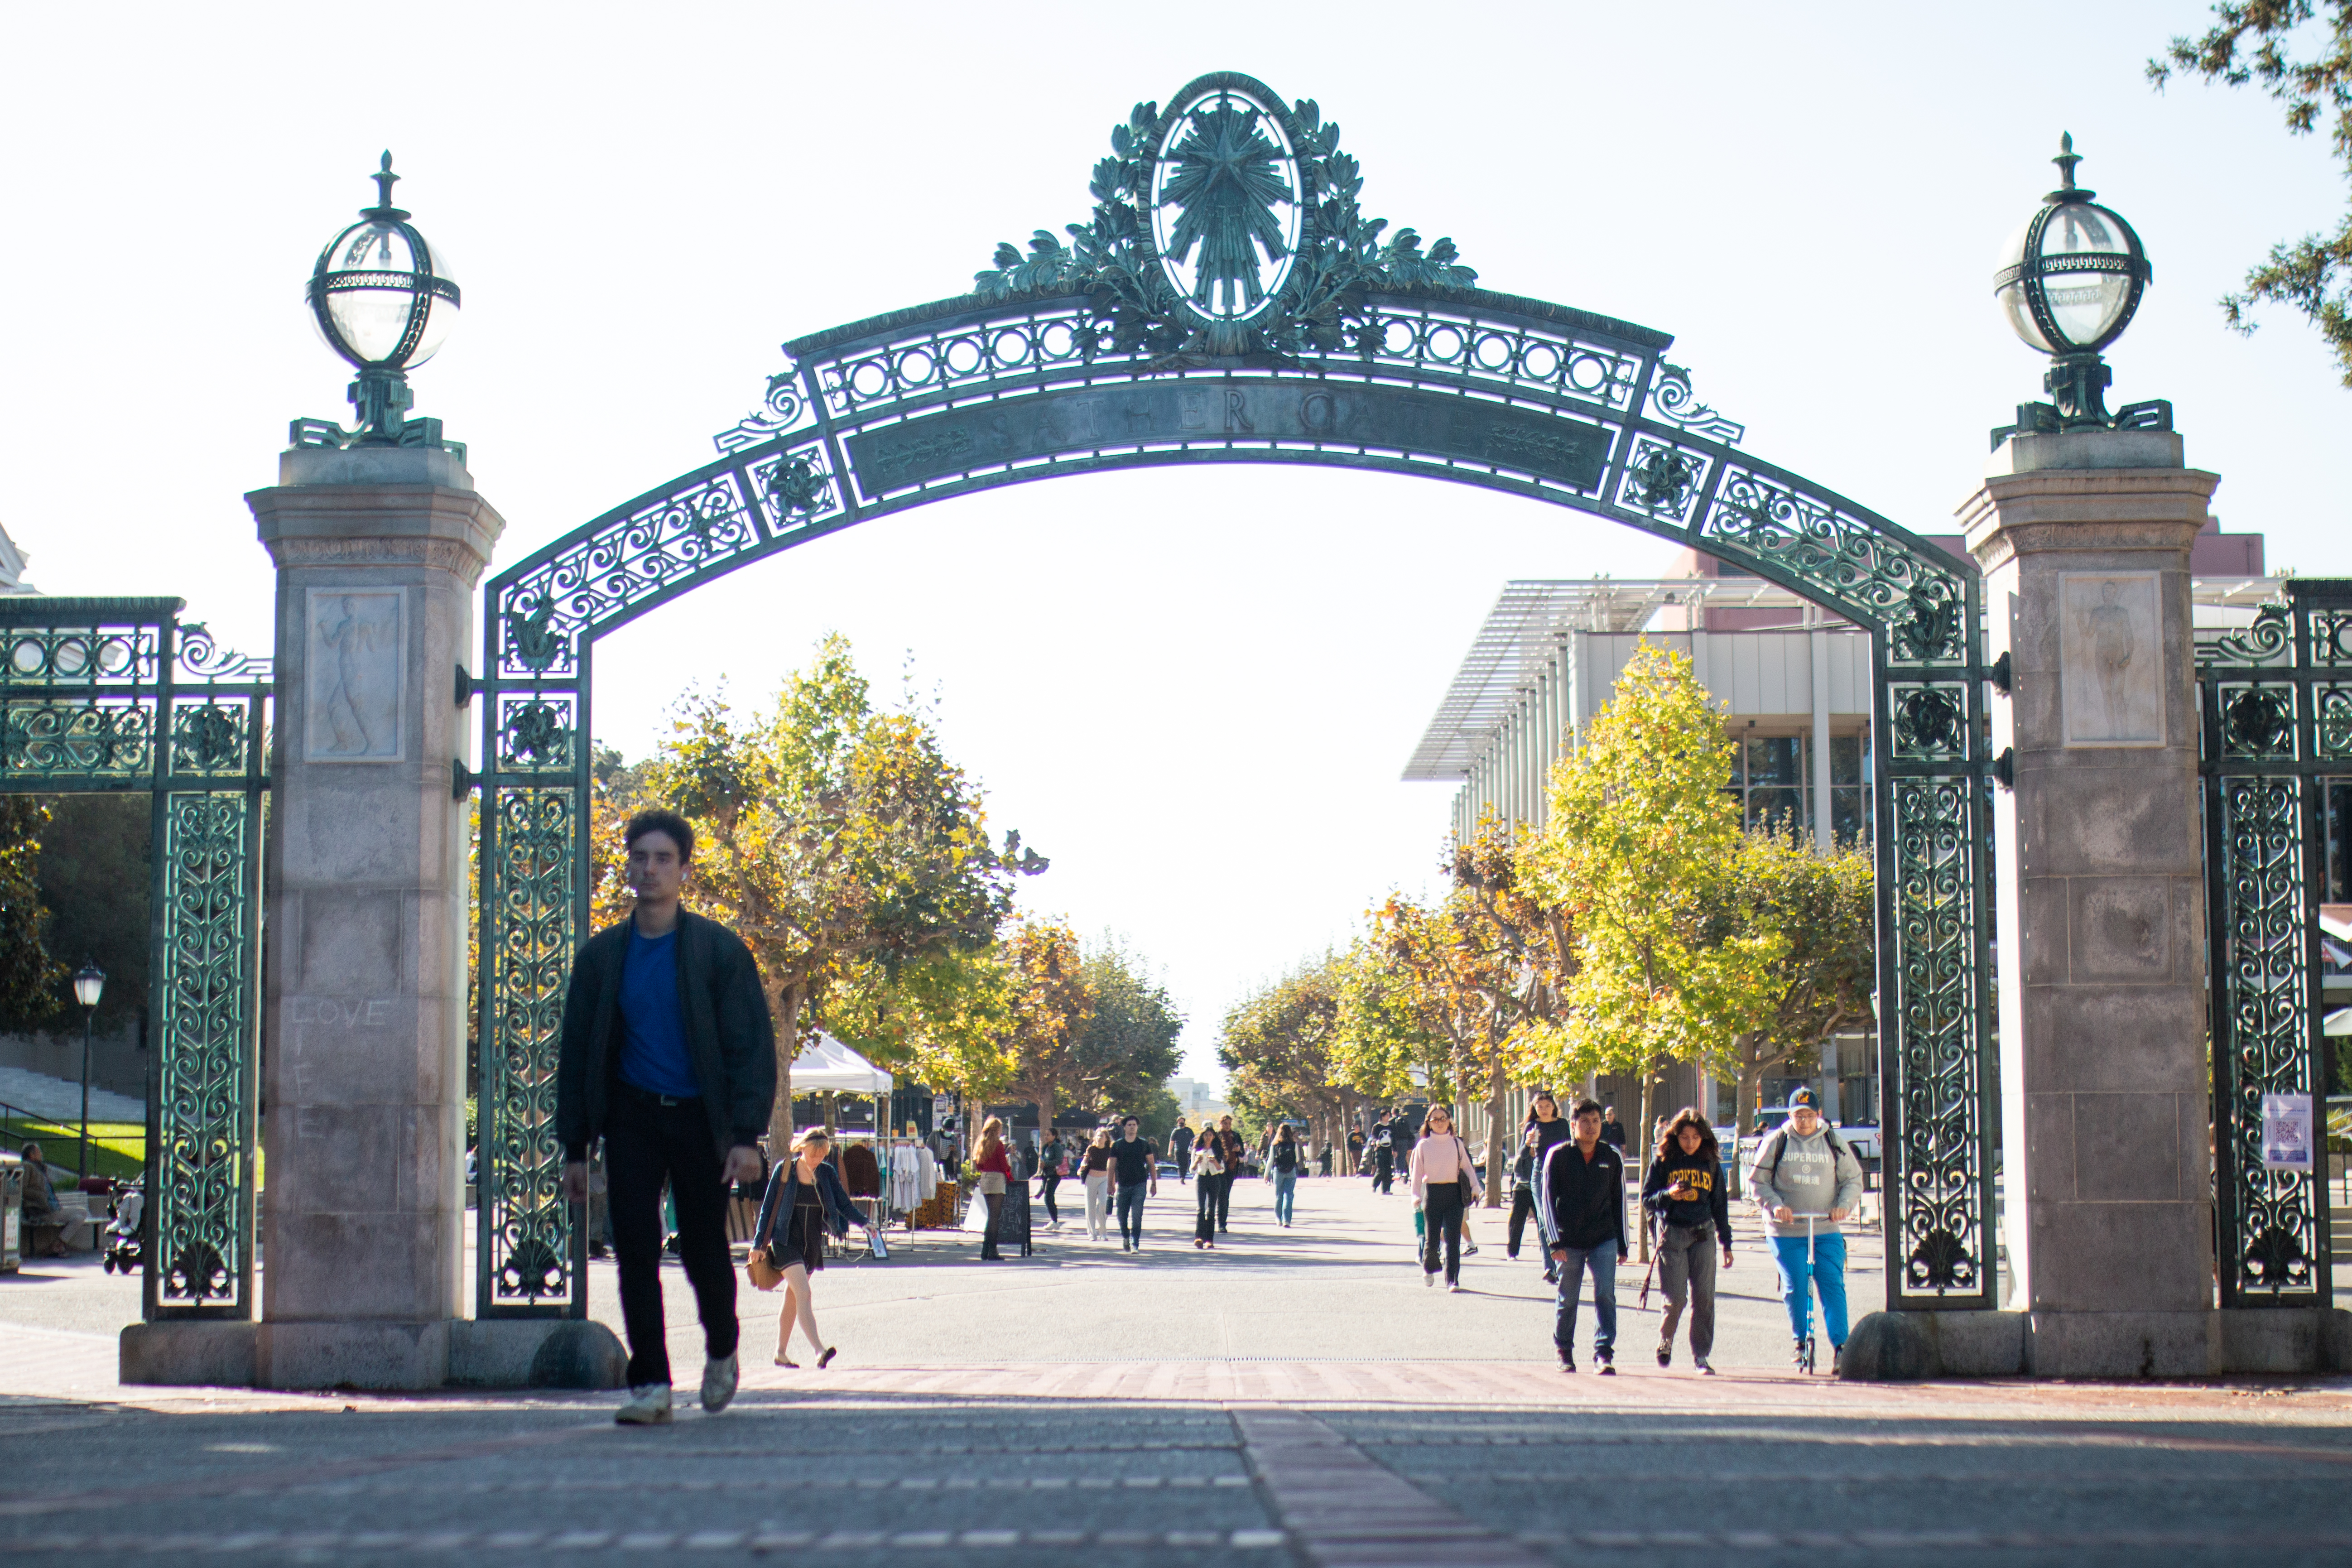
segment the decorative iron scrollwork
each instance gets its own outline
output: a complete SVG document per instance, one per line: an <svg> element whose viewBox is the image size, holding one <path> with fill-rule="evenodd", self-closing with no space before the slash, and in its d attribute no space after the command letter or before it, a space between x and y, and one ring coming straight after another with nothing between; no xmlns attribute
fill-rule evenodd
<svg viewBox="0 0 2352 1568"><path fill-rule="evenodd" d="M2199 638L2200 660L2210 664L2267 665L2291 654L2292 614L2289 605L2274 601L2257 607L2254 620L2249 626Z"/></svg>
<svg viewBox="0 0 2352 1568"><path fill-rule="evenodd" d="M568 653L565 636L551 624L555 607L552 595L542 593L530 610L508 610L504 616L507 653L513 662L533 675L543 675Z"/></svg>
<svg viewBox="0 0 2352 1568"><path fill-rule="evenodd" d="M2225 689L2222 719L2223 753L2230 758L2263 761L2293 757L2294 746L2294 712L2292 689L2260 687Z"/></svg>
<svg viewBox="0 0 2352 1568"><path fill-rule="evenodd" d="M173 713L173 771L175 774L205 774L242 771L245 765L246 721L243 707L207 702L199 706L178 706Z"/></svg>
<svg viewBox="0 0 2352 1568"><path fill-rule="evenodd" d="M1966 706L1963 689L1939 687L1909 687L1897 689L1892 702L1896 755L1904 758L1928 759L1956 758L1966 754Z"/></svg>
<svg viewBox="0 0 2352 1568"><path fill-rule="evenodd" d="M584 822L581 805L571 788L509 788L499 791L485 820L482 942L486 1009L479 1100L483 1179L478 1196L484 1308L527 1307L571 1294L571 1213L560 1189L564 1152L555 1136L558 1047L562 1005L579 935L575 926L574 876Z"/></svg>
<svg viewBox="0 0 2352 1568"><path fill-rule="evenodd" d="M1638 446L1636 458L1627 470L1626 482L1621 500L1659 518L1678 521L1685 520L1706 470L1706 460L1661 443L1645 439Z"/></svg>
<svg viewBox="0 0 2352 1568"><path fill-rule="evenodd" d="M271 659L248 656L218 645L204 623L184 623L179 626L176 643L176 662L182 676L192 679L266 683L274 678Z"/></svg>
<svg viewBox="0 0 2352 1568"><path fill-rule="evenodd" d="M520 701L509 701L502 710L498 760L505 767L520 771L560 771L570 767L572 761L572 702L567 699L549 700L534 696Z"/></svg>
<svg viewBox="0 0 2352 1568"><path fill-rule="evenodd" d="M1682 366L1663 363L1652 390L1651 407L1657 416L1677 425L1692 434L1737 445L1744 438L1745 426L1722 416L1712 408L1696 403L1689 372Z"/></svg>
<svg viewBox="0 0 2352 1568"><path fill-rule="evenodd" d="M1889 1238L1889 1250L1906 1259L1903 1290L1915 1295L1941 1296L1979 1292L1987 1232L1982 1180L1981 988L1974 963L1981 934L1977 906L1980 834L1975 785L1971 781L1904 778L1895 781L1894 899L1898 949L1896 1004L1883 1018L1899 1070L1889 1092L1899 1098L1899 1149L1890 1151L1890 1173L1899 1184L1900 1236Z"/></svg>

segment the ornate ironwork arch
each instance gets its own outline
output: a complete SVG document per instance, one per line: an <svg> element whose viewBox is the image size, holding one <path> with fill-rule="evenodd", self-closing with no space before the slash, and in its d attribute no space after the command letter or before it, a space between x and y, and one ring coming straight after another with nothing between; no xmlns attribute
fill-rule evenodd
<svg viewBox="0 0 2352 1568"><path fill-rule="evenodd" d="M1223 72L1190 83L1167 108L1139 104L1094 170L1091 220L999 251L973 291L793 341L758 411L715 439L721 457L580 527L495 577L486 590L483 678L481 1314L582 1312L582 1240L569 1229L551 1127L555 1034L570 958L585 931L589 705L593 645L601 636L708 581L862 521L1002 485L1124 468L1223 463L1303 464L1414 474L1517 494L1688 544L1794 590L1868 628L1875 650L1882 1033L1894 1306L1990 1306L1987 1081L1990 889L1980 584L1975 568L1830 489L1738 449L1744 428L1698 403L1664 333L1579 310L1480 289L1454 246L1361 216L1360 172L1313 101L1285 103L1254 79Z"/></svg>

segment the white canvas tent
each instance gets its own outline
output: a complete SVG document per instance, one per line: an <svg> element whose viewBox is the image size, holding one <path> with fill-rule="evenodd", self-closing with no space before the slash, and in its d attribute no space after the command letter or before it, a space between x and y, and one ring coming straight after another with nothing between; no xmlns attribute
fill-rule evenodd
<svg viewBox="0 0 2352 1568"><path fill-rule="evenodd" d="M893 1079L835 1037L819 1032L814 1041L797 1056L791 1066L791 1086L794 1096L828 1090L859 1096L887 1095L893 1090Z"/></svg>

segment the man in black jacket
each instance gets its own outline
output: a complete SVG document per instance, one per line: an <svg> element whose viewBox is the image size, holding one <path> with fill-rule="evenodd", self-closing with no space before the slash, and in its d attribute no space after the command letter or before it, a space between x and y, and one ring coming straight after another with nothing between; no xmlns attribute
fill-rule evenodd
<svg viewBox="0 0 2352 1568"><path fill-rule="evenodd" d="M582 947L572 968L560 1037L556 1130L566 1149L565 1196L585 1202L588 1146L603 1136L624 1320L630 1345L629 1399L615 1415L622 1425L668 1424L673 1415L659 1270L663 1238L661 1195L667 1180L676 1207L680 1258L695 1292L708 1352L700 1395L705 1409L716 1413L731 1400L738 1379L735 1282L723 1215L728 1187L760 1178L759 1140L767 1126L776 1089L773 1026L753 959L740 940L725 927L679 908L693 847L692 827L675 812L640 811L626 824L627 878L636 899L630 920L598 933Z"/></svg>
<svg viewBox="0 0 2352 1568"><path fill-rule="evenodd" d="M1613 1345L1616 1333L1615 1270L1626 1246L1623 1163L1614 1148L1601 1140L1602 1108L1589 1098L1577 1104L1572 1117L1573 1139L1554 1144L1542 1163L1536 1212L1548 1252L1559 1267L1554 1339L1562 1370L1574 1373L1573 1341L1582 1276L1589 1269L1592 1277L1596 1326L1594 1357L1599 1374L1613 1375Z"/></svg>

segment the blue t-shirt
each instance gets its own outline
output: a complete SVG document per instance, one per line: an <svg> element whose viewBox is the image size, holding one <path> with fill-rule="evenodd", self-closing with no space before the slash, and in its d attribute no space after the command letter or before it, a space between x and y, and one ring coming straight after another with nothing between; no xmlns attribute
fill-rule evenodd
<svg viewBox="0 0 2352 1568"><path fill-rule="evenodd" d="M677 929L651 939L635 931L633 924L618 999L625 1031L620 1069L624 1081L652 1093L679 1097L698 1097L702 1093L691 1064L686 1041L677 971Z"/></svg>

